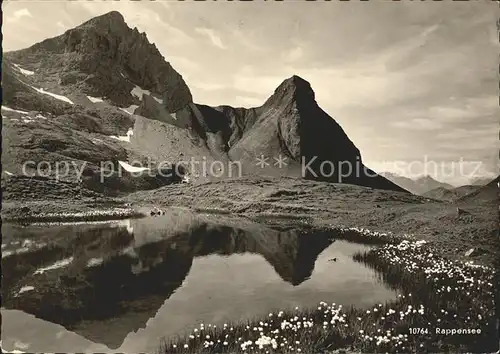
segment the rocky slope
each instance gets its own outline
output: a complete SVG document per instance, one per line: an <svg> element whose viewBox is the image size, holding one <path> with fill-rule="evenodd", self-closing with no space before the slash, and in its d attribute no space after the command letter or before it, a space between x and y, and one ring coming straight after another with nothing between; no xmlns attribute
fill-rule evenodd
<svg viewBox="0 0 500 354"><path fill-rule="evenodd" d="M183 164L194 182L245 175L267 175L299 177L321 181L350 183L376 188L402 191L400 187L364 167L360 152L335 120L319 107L310 84L296 75L285 80L262 106L248 109L225 106L211 107L194 103L189 89L182 78L147 39L146 35L128 27L120 13L114 11L90 20L58 37L48 39L22 50L6 53L2 67L5 73L2 80L4 95L2 113L6 118L3 162L9 174L20 174L23 163L28 160L49 161L48 170L54 172L57 161L68 161L73 169L66 180L83 183L87 188L106 193L116 193L155 188L162 185L180 181L184 173L183 169L172 174L172 178L156 178L160 171ZM137 182L121 180L134 178L127 172L118 174L119 161L128 162L137 161L150 168L152 175ZM267 157L264 167L256 166L256 157ZM112 176L100 182L100 176L111 168ZM79 168L86 172L78 179ZM279 166L276 159L282 159L283 164Z"/></svg>
<svg viewBox="0 0 500 354"><path fill-rule="evenodd" d="M189 89L182 78L163 57L155 46L148 41L145 33L139 33L137 28L130 29L119 12L113 11L104 15L96 17L73 29L66 31L63 35L45 40L26 49L4 54L7 58L16 63L22 63L23 68L36 72L35 82L60 88L63 92L71 96L80 93L91 96L107 98L122 107L130 105L139 101L131 92L134 87L138 86L160 97L167 108L173 113L193 100Z"/></svg>
<svg viewBox="0 0 500 354"><path fill-rule="evenodd" d="M135 119L132 111L140 102L143 92L148 92L167 106L176 108L186 104L191 100L191 94L179 74L175 72L143 34L129 28L119 13L114 12L95 18L58 37L46 40L26 49L5 54L2 64L2 79L3 99L2 104L3 130L2 182L12 186L11 191L22 190L29 179L7 177L19 175L41 175L75 183L96 191L114 194L142 189L150 189L181 180L178 175L168 176L161 175L157 166L152 166L147 175L136 177L131 176L131 172L120 167L119 161L126 162L133 160L146 161L147 157L139 151L133 149L129 142ZM111 170L108 177L101 181L101 173L105 167ZM43 171L32 168L43 161ZM29 161L29 169L23 169L23 165ZM149 88L152 92L144 90L137 85ZM162 170L173 167L164 165ZM46 194L50 199L50 189ZM7 193L15 198L15 193Z"/></svg>
<svg viewBox="0 0 500 354"><path fill-rule="evenodd" d="M499 201L500 181L500 176L499 176L484 186L469 194L458 199L458 202L462 204L473 205L475 204L480 205L493 205L497 206Z"/></svg>

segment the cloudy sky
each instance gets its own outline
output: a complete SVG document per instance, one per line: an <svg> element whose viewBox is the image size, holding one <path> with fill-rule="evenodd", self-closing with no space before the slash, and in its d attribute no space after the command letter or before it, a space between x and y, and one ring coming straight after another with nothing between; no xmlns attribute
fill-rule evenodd
<svg viewBox="0 0 500 354"><path fill-rule="evenodd" d="M479 167L478 174L497 174L499 128L498 81L498 56L499 48L496 21L500 14L498 5L488 0L469 2L399 2L373 0L368 2L301 2L297 1L271 2L187 2L161 1L152 2L44 1L19 1L3 2L3 46L5 51L23 48L49 37L56 36L94 16L113 10L120 11L129 25L147 33L149 39L184 77L192 92L196 102L212 105L226 104L247 107L260 105L286 77L297 74L310 82L321 107L337 120L360 150L366 164L378 171L390 170L408 175L417 175L423 172L423 162L429 161L427 172L439 179L458 184L467 182L466 177Z"/></svg>

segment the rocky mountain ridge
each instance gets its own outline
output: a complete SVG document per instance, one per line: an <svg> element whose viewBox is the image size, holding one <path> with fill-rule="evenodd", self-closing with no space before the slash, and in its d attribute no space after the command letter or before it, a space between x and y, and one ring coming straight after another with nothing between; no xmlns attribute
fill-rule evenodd
<svg viewBox="0 0 500 354"><path fill-rule="evenodd" d="M194 161L198 164L187 169L193 180L201 182L219 178L236 177L240 174L290 176L329 182L343 182L383 189L403 191L400 187L364 167L359 151L337 122L318 106L313 90L307 81L295 75L283 81L268 100L260 107L246 109L227 106L211 107L194 103L189 89L182 78L147 39L146 35L128 27L122 15L114 11L94 18L56 37L48 39L22 50L6 53L2 66L6 73L2 80L4 98L2 113L10 121L5 136L22 135L24 143L7 143L6 148L12 152L6 158L7 167L19 174L20 158L27 158L36 150L36 161L49 160L53 164L61 157L91 163L84 181L89 188L100 189L95 184L96 177L102 170L100 163L111 161L115 168L120 161L152 163L154 171L160 162L173 166L182 161ZM256 166L256 159L263 155L269 160L265 168ZM38 141L32 139L30 131L43 131L51 131L52 137L40 132ZM233 162L238 162L241 169L231 176L227 173ZM274 160L280 158L286 163L277 167ZM103 154L87 153L87 149L107 152ZM128 187L115 186L118 191L129 192ZM26 119L31 111L33 116L45 118ZM207 164L213 168L206 173Z"/></svg>
<svg viewBox="0 0 500 354"><path fill-rule="evenodd" d="M131 91L137 86L158 96L170 111L175 112L193 100L189 89L182 78L163 57L154 44L149 43L146 34L128 27L122 15L115 10L104 15L93 18L81 25L67 31L63 35L47 39L28 48L3 54L6 58L14 62L23 64L23 68L31 70L38 74L32 76L35 82L50 86L59 86L64 93L70 94L80 92L91 96L107 98L120 107L138 104L139 100Z"/></svg>

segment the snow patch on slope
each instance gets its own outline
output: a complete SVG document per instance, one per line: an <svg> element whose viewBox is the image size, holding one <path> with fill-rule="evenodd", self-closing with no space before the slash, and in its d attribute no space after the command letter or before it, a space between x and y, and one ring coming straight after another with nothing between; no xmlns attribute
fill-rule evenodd
<svg viewBox="0 0 500 354"><path fill-rule="evenodd" d="M23 75L28 76L34 75L36 73L33 71L27 70L22 68L17 64L13 64Z"/></svg>
<svg viewBox="0 0 500 354"><path fill-rule="evenodd" d="M122 141L129 142L130 142L130 138L133 134L133 129L131 128L130 127L126 135L124 136L108 136L111 138Z"/></svg>
<svg viewBox="0 0 500 354"><path fill-rule="evenodd" d="M102 264L103 263L103 259L101 258L92 258L87 262L87 266L88 268L98 266Z"/></svg>
<svg viewBox="0 0 500 354"><path fill-rule="evenodd" d="M130 93L134 96L142 100L144 94L150 95L151 94L149 90L145 90L139 87L140 86L135 86Z"/></svg>
<svg viewBox="0 0 500 354"><path fill-rule="evenodd" d="M3 353L16 354L20 354L27 353L16 349L15 349L11 351L8 351L2 348L1 347L1 352Z"/></svg>
<svg viewBox="0 0 500 354"><path fill-rule="evenodd" d="M47 271L56 269L64 267L68 265L73 261L73 257L69 257L71 258L64 259L53 264L47 267L45 267L38 269L34 272L35 276L37 274L42 274Z"/></svg>
<svg viewBox="0 0 500 354"><path fill-rule="evenodd" d="M87 95L86 97L93 103L96 103L103 102L105 101L101 98L89 96Z"/></svg>
<svg viewBox="0 0 500 354"><path fill-rule="evenodd" d="M31 291L35 289L33 286L23 286L18 292L16 295L17 296L25 292Z"/></svg>
<svg viewBox="0 0 500 354"><path fill-rule="evenodd" d="M2 105L1 108L3 110L11 112L14 112L27 115L28 113L29 115L29 112L20 110L13 109Z"/></svg>
<svg viewBox="0 0 500 354"><path fill-rule="evenodd" d="M132 89L131 94L134 96L138 98L141 100L143 99L143 95L145 94L149 95L155 99L158 103L163 104L163 100L153 96L149 90L145 90L139 87L140 86L136 86Z"/></svg>
<svg viewBox="0 0 500 354"><path fill-rule="evenodd" d="M126 108L121 108L119 109L125 112L125 113L132 114L134 113L135 109L139 107L138 105L132 105Z"/></svg>
<svg viewBox="0 0 500 354"><path fill-rule="evenodd" d="M31 86L34 89L38 92L43 94L48 95L52 97L65 102L73 105L75 103L65 96L60 95L46 91L42 88L38 88Z"/></svg>
<svg viewBox="0 0 500 354"><path fill-rule="evenodd" d="M129 164L123 161L118 161L121 167L125 169L128 172L133 172L131 173L138 172L142 172L146 170L149 170L149 168L141 167L136 167Z"/></svg>

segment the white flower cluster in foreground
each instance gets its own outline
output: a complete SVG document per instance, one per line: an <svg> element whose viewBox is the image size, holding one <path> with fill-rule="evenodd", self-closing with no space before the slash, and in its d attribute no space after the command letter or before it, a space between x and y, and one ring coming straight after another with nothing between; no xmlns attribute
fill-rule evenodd
<svg viewBox="0 0 500 354"><path fill-rule="evenodd" d="M368 238L374 238L386 241L393 240L391 239L415 240L415 235L411 234L407 234L397 235L391 232L384 232L374 231L366 228L358 227L341 227L340 230L342 232L354 232ZM330 225L333 227L335 225Z"/></svg>

